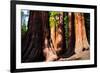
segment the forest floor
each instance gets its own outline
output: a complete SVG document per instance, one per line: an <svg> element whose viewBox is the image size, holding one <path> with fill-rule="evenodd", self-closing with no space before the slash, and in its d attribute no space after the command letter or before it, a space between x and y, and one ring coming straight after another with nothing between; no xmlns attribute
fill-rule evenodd
<svg viewBox="0 0 100 73"><path fill-rule="evenodd" d="M60 61L66 61L79 60L89 60L90 58L90 50L86 50L78 54L75 54L68 58L62 58L58 60Z"/></svg>

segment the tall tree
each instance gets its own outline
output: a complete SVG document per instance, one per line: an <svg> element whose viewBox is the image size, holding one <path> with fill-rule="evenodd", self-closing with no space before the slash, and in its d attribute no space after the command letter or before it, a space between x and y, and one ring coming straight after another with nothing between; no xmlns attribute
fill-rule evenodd
<svg viewBox="0 0 100 73"><path fill-rule="evenodd" d="M64 34L65 38L66 46L62 55L63 58L67 58L73 55L74 54L74 50L75 46L74 48L75 42L75 36L74 27L75 29L74 24L74 14L71 12L67 12L69 13L64 13L64 23L65 35Z"/></svg>
<svg viewBox="0 0 100 73"><path fill-rule="evenodd" d="M75 22L74 21L75 29L75 54L72 56L66 59L68 60L81 58L81 54L84 50L88 50L89 49L89 45L86 34L85 22L84 13L80 13L76 12L75 14L74 12Z"/></svg>
<svg viewBox="0 0 100 73"><path fill-rule="evenodd" d="M75 31L74 22L74 14L71 12L68 13L69 21L69 45L68 43L69 47L68 46L69 50L69 55L70 55L74 54L74 50L75 46L74 47L75 43L75 34L74 29Z"/></svg>
<svg viewBox="0 0 100 73"><path fill-rule="evenodd" d="M63 49L64 41L64 31L63 27L64 29L63 18L63 12L50 12L50 20L49 18L50 22L50 24L51 36L50 34L51 40L51 44L52 48L51 46L52 50L51 54L47 57L47 61L51 61L57 59L61 53L61 52L64 48ZM50 52L51 51L47 52L50 53Z"/></svg>
<svg viewBox="0 0 100 73"><path fill-rule="evenodd" d="M75 33L76 37L75 48L75 52L77 53L81 53L83 50L88 49L89 49L89 45L86 34L85 23L84 14L82 13L75 13Z"/></svg>
<svg viewBox="0 0 100 73"><path fill-rule="evenodd" d="M25 39L24 37L24 41L22 41L22 62L30 62L37 61L35 62L39 61L43 61L45 58L43 52L44 47L44 43L43 43L45 38L44 35L45 31L44 33L44 27L42 27L48 25L48 12L36 11L30 11L29 19L28 24L28 29Z"/></svg>
<svg viewBox="0 0 100 73"><path fill-rule="evenodd" d="M52 34L51 31L51 26L49 25L49 21L48 23L48 25L45 21L47 21L49 20L49 16L48 16L44 22L46 24L43 26L44 30L43 28L44 32L44 39L45 37L44 42L44 47L43 52L45 57L45 61L52 61L57 59L58 58L56 52L54 48L53 39L52 41L51 34ZM43 16L42 20L44 18ZM45 15L45 14L44 13L44 15Z"/></svg>
<svg viewBox="0 0 100 73"><path fill-rule="evenodd" d="M65 34L64 25L64 13L63 12L59 12L58 19L59 17L58 22L58 24L56 34L56 42L57 48L56 46L57 50L57 54L60 56L63 52L65 48L65 36L64 32Z"/></svg>

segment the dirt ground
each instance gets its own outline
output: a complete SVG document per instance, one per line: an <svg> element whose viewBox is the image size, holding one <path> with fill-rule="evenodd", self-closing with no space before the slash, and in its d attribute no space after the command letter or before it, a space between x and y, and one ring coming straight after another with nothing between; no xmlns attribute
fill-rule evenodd
<svg viewBox="0 0 100 73"><path fill-rule="evenodd" d="M77 60L89 60L90 58L90 50L86 50L78 54L75 54L68 58L62 58L58 60L62 61L66 61Z"/></svg>

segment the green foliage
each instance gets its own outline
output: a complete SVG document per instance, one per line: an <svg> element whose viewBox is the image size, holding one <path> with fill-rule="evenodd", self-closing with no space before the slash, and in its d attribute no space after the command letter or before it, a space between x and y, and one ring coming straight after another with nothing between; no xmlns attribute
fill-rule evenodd
<svg viewBox="0 0 100 73"><path fill-rule="evenodd" d="M64 19L64 24L68 24L68 16L65 16Z"/></svg>
<svg viewBox="0 0 100 73"><path fill-rule="evenodd" d="M22 25L22 31L26 32L27 31L26 27L27 29L26 23L25 25L25 21Z"/></svg>
<svg viewBox="0 0 100 73"><path fill-rule="evenodd" d="M49 20L50 28L55 27L56 29L59 24L59 16L60 12L52 11L50 12L49 13L49 17L50 15ZM65 12L66 16L65 14L63 21L64 20L63 24L64 23L65 36L65 41L66 39L65 43L66 41L66 48L68 48L69 33L68 30L69 29L68 24L68 17L66 13ZM63 12L63 14L64 14L64 13Z"/></svg>
<svg viewBox="0 0 100 73"><path fill-rule="evenodd" d="M69 30L68 25L68 16L66 16L68 15L64 16L64 23L65 35L66 44L66 48L68 48L68 44L69 36L68 28Z"/></svg>
<svg viewBox="0 0 100 73"><path fill-rule="evenodd" d="M50 16L54 16L54 17L60 14L58 13L60 12L53 11L51 11L50 14Z"/></svg>
<svg viewBox="0 0 100 73"><path fill-rule="evenodd" d="M59 12L52 11L50 12L49 13L49 17L50 15L49 19L50 27L52 28L53 27L57 27L59 23L59 17L58 19Z"/></svg>
<svg viewBox="0 0 100 73"><path fill-rule="evenodd" d="M23 37L27 31L27 27L25 23L25 20L21 26L21 33Z"/></svg>

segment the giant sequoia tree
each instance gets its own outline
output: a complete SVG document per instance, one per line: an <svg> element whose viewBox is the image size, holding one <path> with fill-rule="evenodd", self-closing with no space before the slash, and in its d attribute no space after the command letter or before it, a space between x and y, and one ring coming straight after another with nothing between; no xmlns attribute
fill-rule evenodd
<svg viewBox="0 0 100 73"><path fill-rule="evenodd" d="M24 40L22 40L22 62L28 62L39 61L43 61L44 59L43 50L44 46L44 42L43 44L45 38L48 38L43 36L47 35L47 33L50 34L47 32L49 31L49 27L47 26L48 24L48 12L36 11L30 11L29 19L28 26L28 30L25 37L24 36ZM48 30L47 29L48 27Z"/></svg>
<svg viewBox="0 0 100 73"><path fill-rule="evenodd" d="M57 60L59 58L59 56L61 54L61 52L65 48L63 46L64 45L64 24L63 24L63 12L50 12L50 19L49 18L50 32L51 34L50 37L52 38L50 40L52 41L50 43L52 47L49 48L47 48L47 50L44 51L46 52L47 55L47 57L46 57L46 61L52 61L52 60ZM51 51L49 49L51 49ZM48 51L49 50L49 51Z"/></svg>
<svg viewBox="0 0 100 73"><path fill-rule="evenodd" d="M75 48L75 52L78 53L82 52L82 50L87 49L89 49L89 45L86 34L85 23L84 14L82 13L75 13L75 27L76 41Z"/></svg>

